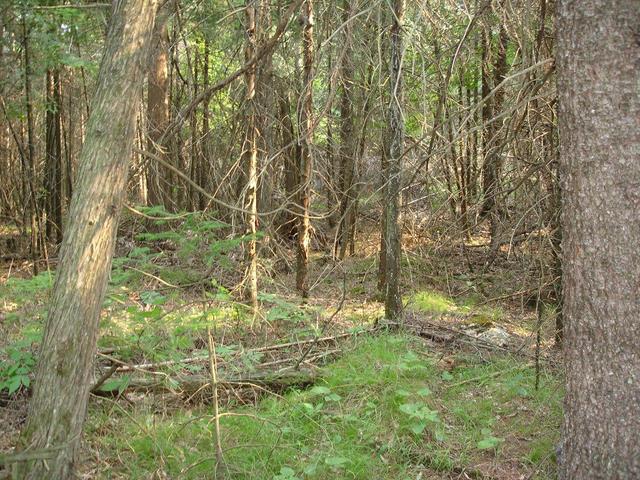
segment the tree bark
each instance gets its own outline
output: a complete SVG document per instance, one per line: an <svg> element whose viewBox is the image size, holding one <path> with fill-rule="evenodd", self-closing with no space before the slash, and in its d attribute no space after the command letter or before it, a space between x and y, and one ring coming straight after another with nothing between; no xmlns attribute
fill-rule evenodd
<svg viewBox="0 0 640 480"><path fill-rule="evenodd" d="M256 66L254 65L245 73L246 93L246 134L243 151L246 171L247 184L245 190L244 209L250 212L246 216L246 233L249 237L246 254L248 266L246 280L245 297L256 314L258 309L257 251L257 237L258 217L257 213L258 163L257 141L258 135L256 121ZM249 61L256 53L256 22L257 0L246 0L245 12L246 16L246 35L245 60Z"/></svg>
<svg viewBox="0 0 640 480"><path fill-rule="evenodd" d="M48 69L46 75L46 97L47 103L45 130L45 188L46 238L50 240L55 236L54 240L58 245L62 240L62 222L63 184L61 127L61 111L62 105L60 88L61 90L59 70L55 69Z"/></svg>
<svg viewBox="0 0 640 480"><path fill-rule="evenodd" d="M500 192L501 152L500 136L501 124L494 119L501 111L504 98L504 88L500 88L495 93L490 105L487 109L488 118L483 115L483 119L486 123L484 129L485 134L484 145L484 161L482 169L482 178L484 198L482 209L482 216L488 215L490 224L490 237L491 243L490 254L492 258L496 255L500 244L500 223L503 209L498 200ZM504 79L508 69L507 58L507 49L508 37L505 25L501 24L498 38L497 53L493 73L493 80L492 87L496 88ZM485 92L485 86L483 81L483 96ZM491 48L490 40L486 48Z"/></svg>
<svg viewBox="0 0 640 480"><path fill-rule="evenodd" d="M38 248L40 225L39 219L40 215L37 203L36 191L35 140L32 97L31 78L30 43L26 17L26 13L23 13L22 24L22 33L24 64L25 107L27 119L27 150L26 155L23 155L23 173L26 179L25 198L25 221L27 216L30 227L30 247L33 266L33 275L37 276L39 272L38 263L39 256Z"/></svg>
<svg viewBox="0 0 640 480"><path fill-rule="evenodd" d="M340 78L342 85L342 93L340 105L340 139L339 156L340 166L339 181L340 203L339 218L335 256L342 260L345 256L349 242L349 234L354 218L354 191L353 186L354 180L356 153L356 144L354 120L354 79L355 73L353 45L353 20L350 20L356 4L351 0L344 0L343 4L344 38L348 48L342 59Z"/></svg>
<svg viewBox="0 0 640 480"><path fill-rule="evenodd" d="M402 29L405 6L404 0L394 0L393 9L393 21L391 29L391 62L389 120L390 130L390 147L387 168L385 212L386 244L385 251L386 255L385 266L385 316L387 320L395 320L401 315L402 307L402 300L400 292L401 246L400 204L401 200L401 186L402 158L404 151L404 131L403 106L404 98L402 77L403 49L403 40Z"/></svg>
<svg viewBox="0 0 640 480"><path fill-rule="evenodd" d="M640 3L636 0L560 0L557 12L557 62L559 105L560 155L563 207L564 339L566 367L566 389L562 452L559 468L561 479L640 479L640 346L638 332L640 313L640 263L637 256L640 239L640 98Z"/></svg>
<svg viewBox="0 0 640 480"><path fill-rule="evenodd" d="M310 240L310 222L309 213L313 164L312 148L313 108L313 63L314 59L313 26L314 25L312 0L306 0L303 7L303 53L304 75L303 97L301 102L300 127L301 161L300 170L300 214L298 222L297 249L297 263L296 286L304 299L308 298L309 294L308 277L309 248Z"/></svg>
<svg viewBox="0 0 640 480"><path fill-rule="evenodd" d="M166 161L167 157L165 146L160 143L164 132L169 122L169 82L168 69L169 47L168 24L168 7L164 6L158 10L155 22L150 53L150 60L148 80L147 107L147 147L150 152ZM147 200L150 205L162 205L168 209L172 208L171 187L171 172L154 161L149 161L147 171Z"/></svg>
<svg viewBox="0 0 640 480"><path fill-rule="evenodd" d="M116 0L101 66L86 138L81 155L78 177L70 208L69 223L61 249L61 261L57 271L48 314L27 425L22 434L22 444L25 449L42 449L57 447L55 455L46 462L38 460L25 465L24 479L66 479L72 477L88 400L92 369L96 351L100 313L111 264L119 215L126 190L126 183L134 136L137 99L156 8L156 0Z"/></svg>

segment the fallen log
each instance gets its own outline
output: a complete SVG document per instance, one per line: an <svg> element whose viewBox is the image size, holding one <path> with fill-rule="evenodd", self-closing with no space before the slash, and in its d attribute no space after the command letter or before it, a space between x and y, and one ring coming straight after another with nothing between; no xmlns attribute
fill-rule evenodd
<svg viewBox="0 0 640 480"><path fill-rule="evenodd" d="M210 392L211 377L202 375L189 375L191 376L155 378L132 378L125 386L121 385L107 389L103 387L95 394L108 396L122 393L133 392L170 393L181 395L192 396L200 392L204 395ZM300 370L302 371L256 372L239 377L222 379L217 382L217 387L238 389L236 388L256 387L272 391L282 391L292 387L303 387L311 385L317 380L319 373L315 371Z"/></svg>

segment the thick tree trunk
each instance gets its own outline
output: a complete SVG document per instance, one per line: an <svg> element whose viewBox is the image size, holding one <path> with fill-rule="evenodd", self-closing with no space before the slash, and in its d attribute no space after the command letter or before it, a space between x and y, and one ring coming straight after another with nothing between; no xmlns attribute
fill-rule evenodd
<svg viewBox="0 0 640 480"><path fill-rule="evenodd" d="M557 13L557 56L561 175L563 190L563 252L566 383L564 441L560 463L560 478L570 480L640 479L640 342L638 322L640 315L640 262L637 257L640 240L640 100L640 3L636 0L560 0Z"/></svg>
<svg viewBox="0 0 640 480"><path fill-rule="evenodd" d="M156 8L156 0L116 0L99 75L97 91L93 100L86 141L83 147L76 186L70 207L69 224L61 249L61 261L57 271L48 314L27 425L22 435L22 444L25 449L57 448L47 461L37 460L25 466L24 477L32 479L66 479L73 476L73 468L86 411L97 339L100 313L110 269L119 214L125 193L128 169L134 137L137 100Z"/></svg>
<svg viewBox="0 0 640 480"><path fill-rule="evenodd" d="M400 290L401 246L401 234L400 215L402 156L404 152L404 123L402 111L404 99L402 79L403 39L402 29L405 6L404 0L394 0L393 21L391 31L391 60L389 122L390 126L390 148L387 169L385 210L386 245L385 250L386 255L385 268L385 316L387 320L395 320L401 315L402 301Z"/></svg>
<svg viewBox="0 0 640 480"><path fill-rule="evenodd" d="M309 248L310 240L310 223L309 212L311 193L311 186L313 166L312 146L313 110L313 62L314 58L313 31L313 5L312 0L306 0L303 7L303 16L304 21L303 34L303 53L304 75L303 97L301 102L300 127L301 162L300 169L300 213L298 222L297 249L297 266L296 285L303 298L308 298L309 294L308 277Z"/></svg>

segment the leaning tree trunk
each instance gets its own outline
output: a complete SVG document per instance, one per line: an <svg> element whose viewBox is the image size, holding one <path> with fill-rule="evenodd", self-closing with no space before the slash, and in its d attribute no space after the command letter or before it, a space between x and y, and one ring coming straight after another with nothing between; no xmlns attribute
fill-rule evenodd
<svg viewBox="0 0 640 480"><path fill-rule="evenodd" d="M390 148L387 166L385 209L385 269L385 317L389 320L395 320L400 316L402 308L402 302L399 285L401 260L401 238L400 209L402 158L404 151L404 124L402 112L403 102L402 67L403 48L402 25L405 7L404 0L394 0L394 12L391 33L391 64L389 121L390 127Z"/></svg>
<svg viewBox="0 0 640 480"><path fill-rule="evenodd" d="M309 295L308 276L309 248L310 240L310 221L309 212L311 193L311 186L313 166L313 159L311 150L313 121L312 117L313 105L313 6L312 0L306 0L304 4L303 17L305 22L303 30L303 48L304 82L303 98L301 102L302 108L300 119L301 155L300 175L300 213L298 225L297 246L297 266L296 285L303 298L307 299Z"/></svg>
<svg viewBox="0 0 640 480"><path fill-rule="evenodd" d="M72 476L87 405L97 342L100 313L110 269L119 214L125 193L128 170L134 137L137 99L156 8L156 0L116 0L88 126L87 136L82 151L76 186L70 206L69 223L61 249L61 261L57 271L48 314L27 425L22 434L22 444L25 449L54 449L50 458L45 461L37 460L25 466L24 477L32 479L66 479Z"/></svg>
<svg viewBox="0 0 640 480"><path fill-rule="evenodd" d="M638 326L640 315L640 262L637 257L640 240L640 58L640 2L636 0L562 0L558 2L557 45L561 177L563 188L563 252L566 383L564 438L560 467L560 479L640 479L640 341Z"/></svg>

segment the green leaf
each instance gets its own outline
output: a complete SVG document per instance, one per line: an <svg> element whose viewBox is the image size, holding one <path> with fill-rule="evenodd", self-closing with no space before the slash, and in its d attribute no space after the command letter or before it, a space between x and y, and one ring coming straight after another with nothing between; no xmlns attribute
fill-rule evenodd
<svg viewBox="0 0 640 480"><path fill-rule="evenodd" d="M21 381L21 377L17 376L16 376L9 378L6 384L8 388L8 394L12 394L17 391L20 387L22 383Z"/></svg>
<svg viewBox="0 0 640 480"><path fill-rule="evenodd" d="M310 391L311 394L316 395L326 395L331 393L330 389L324 386L314 386Z"/></svg>
<svg viewBox="0 0 640 480"><path fill-rule="evenodd" d="M436 410L431 410L426 404L422 403L407 403L400 405L399 410L411 417L432 422L439 422L438 413Z"/></svg>
<svg viewBox="0 0 640 480"><path fill-rule="evenodd" d="M405 413L411 416L415 416L419 407L417 404L413 403L407 403L400 405L399 409L404 413Z"/></svg>
<svg viewBox="0 0 640 480"><path fill-rule="evenodd" d="M140 298L143 303L147 305L163 305L166 301L166 297L163 295L155 291L144 291L140 293Z"/></svg>
<svg viewBox="0 0 640 480"><path fill-rule="evenodd" d="M99 389L100 391L109 392L118 391L118 394L122 394L122 392L126 389L129 384L130 380L130 376L124 376L120 378L111 379L107 380Z"/></svg>
<svg viewBox="0 0 640 480"><path fill-rule="evenodd" d="M273 480L299 480L299 477L295 475L295 471L289 467L284 466L286 467L281 467L280 472L278 475L273 476Z"/></svg>
<svg viewBox="0 0 640 480"><path fill-rule="evenodd" d="M415 423L410 426L411 431L415 433L416 434L421 434L424 430L426 428L427 424L426 422L418 422L420 423Z"/></svg>
<svg viewBox="0 0 640 480"><path fill-rule="evenodd" d="M477 444L477 448L480 449L492 449L496 447L501 443L505 440L505 439L492 436L488 436L480 440Z"/></svg>
<svg viewBox="0 0 640 480"><path fill-rule="evenodd" d="M427 387L425 387L421 389L416 393L420 396L425 397L431 395L431 390Z"/></svg>

